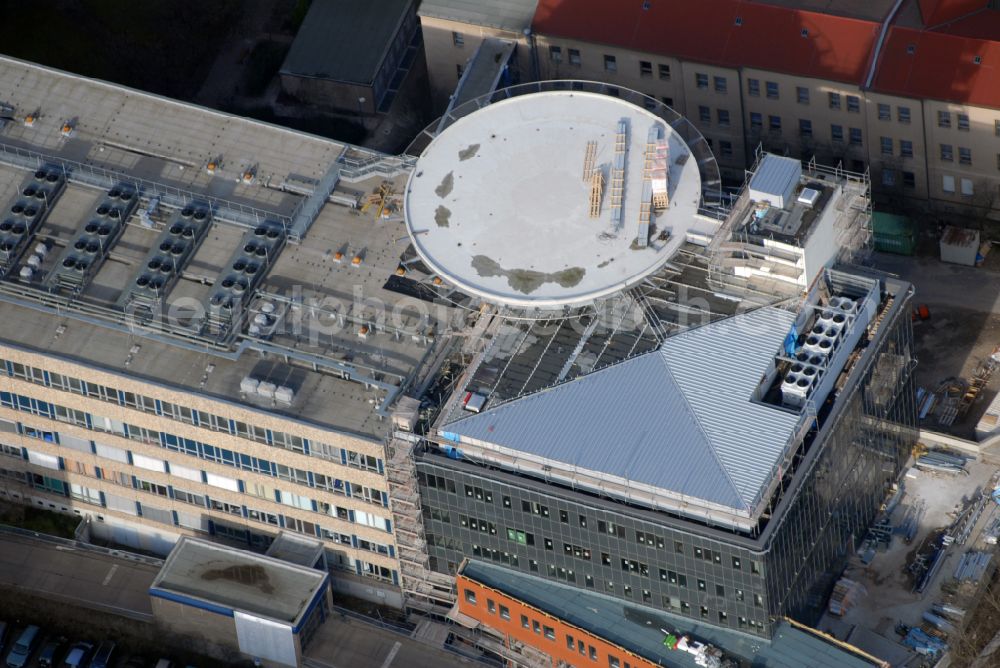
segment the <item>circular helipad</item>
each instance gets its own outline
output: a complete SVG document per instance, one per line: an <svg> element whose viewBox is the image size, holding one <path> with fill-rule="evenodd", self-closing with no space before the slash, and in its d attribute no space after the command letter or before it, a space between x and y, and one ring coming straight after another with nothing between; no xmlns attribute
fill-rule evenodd
<svg viewBox="0 0 1000 668"><path fill-rule="evenodd" d="M614 97L577 91L556 91L523 95L490 105L456 121L433 140L418 159L405 192L405 220L415 248L431 270L464 291L495 303L546 309L587 304L615 294L661 268L683 242L688 228L693 225L700 199L701 181L696 162L682 138L659 116Z"/></svg>

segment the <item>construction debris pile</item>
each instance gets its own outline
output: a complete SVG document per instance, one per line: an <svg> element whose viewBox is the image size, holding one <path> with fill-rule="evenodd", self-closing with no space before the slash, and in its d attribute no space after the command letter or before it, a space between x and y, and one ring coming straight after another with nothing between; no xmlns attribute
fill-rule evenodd
<svg viewBox="0 0 1000 668"><path fill-rule="evenodd" d="M856 604L861 597L867 594L867 592L863 585L853 580L843 577L837 582L831 595L828 605L828 609L831 614L840 617L844 616L851 607Z"/></svg>
<svg viewBox="0 0 1000 668"><path fill-rule="evenodd" d="M974 404L980 397L1000 361L996 352L979 363L970 378L949 378L941 382L933 392L919 387L917 393L918 413L921 422L934 417L940 426L949 427L957 420L964 418Z"/></svg>
<svg viewBox="0 0 1000 668"><path fill-rule="evenodd" d="M948 651L948 646L943 639L929 634L918 627L909 627L902 641L904 645L912 649L922 655L934 657L942 655Z"/></svg>
<svg viewBox="0 0 1000 668"><path fill-rule="evenodd" d="M702 668L729 668L734 666L733 662L725 658L720 650L712 645L692 639L687 635L669 632L664 629L660 629L666 634L662 644L670 650L685 652L692 656L696 665Z"/></svg>

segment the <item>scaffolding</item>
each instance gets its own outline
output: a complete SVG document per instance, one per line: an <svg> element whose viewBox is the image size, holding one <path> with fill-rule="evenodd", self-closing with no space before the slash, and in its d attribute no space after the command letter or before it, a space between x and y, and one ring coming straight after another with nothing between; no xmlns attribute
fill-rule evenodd
<svg viewBox="0 0 1000 668"><path fill-rule="evenodd" d="M766 154L758 145L753 166L746 171L744 183L726 218L708 245L709 269L708 276L709 284L716 289L739 294L749 291L776 292L782 294L804 288L807 276L815 267L806 267L804 248L809 233L792 233L782 236L759 230L750 222L757 212L749 194L749 183ZM833 219L831 223L838 250L834 260L845 263L857 263L863 260L871 245L871 215L870 180L868 172L859 173L847 171L840 165L833 167L818 165L814 157L803 166L800 187L817 183L833 195L818 216L831 215L827 207L832 207Z"/></svg>
<svg viewBox="0 0 1000 668"><path fill-rule="evenodd" d="M598 218L600 214L602 194L603 194L603 175L600 170L593 170L590 181L590 218Z"/></svg>
<svg viewBox="0 0 1000 668"><path fill-rule="evenodd" d="M420 438L408 432L395 432L388 446L389 459L387 469L387 478L394 521L404 603L406 607L428 613L444 615L455 601L454 578L431 570L424 537L424 529L414 455L414 450Z"/></svg>

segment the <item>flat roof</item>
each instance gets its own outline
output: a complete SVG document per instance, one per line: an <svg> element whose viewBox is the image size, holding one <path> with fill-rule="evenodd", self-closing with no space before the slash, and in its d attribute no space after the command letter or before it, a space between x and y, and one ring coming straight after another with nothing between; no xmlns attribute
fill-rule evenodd
<svg viewBox="0 0 1000 668"><path fill-rule="evenodd" d="M323 554L324 548L322 541L286 531L280 531L266 551L266 555L273 558L311 568L315 567L318 560Z"/></svg>
<svg viewBox="0 0 1000 668"><path fill-rule="evenodd" d="M475 445L541 461L560 463L552 468L589 472L631 486L749 518L795 435L801 415L752 400L796 318L794 313L778 307L765 307L669 336L658 349L541 391L446 424L438 430L444 439Z"/></svg>
<svg viewBox="0 0 1000 668"><path fill-rule="evenodd" d="M701 176L687 144L664 120L642 108L610 96L578 91L551 91L524 95L494 103L451 124L424 149L408 182L405 198L406 223L416 250L431 269L466 292L495 303L548 309L585 304L616 294L660 269L683 243L701 202ZM651 217L649 246L637 245L649 129L657 127L667 144L669 207ZM627 127L620 220L613 220L616 143L620 122ZM592 165L603 174L604 183L599 216L591 218L591 186L587 166L588 142L597 142Z"/></svg>
<svg viewBox="0 0 1000 668"><path fill-rule="evenodd" d="M487 26L513 32L519 32L530 27L538 0L492 0L485 2L478 0L422 0L418 11L419 15L455 21L476 26Z"/></svg>
<svg viewBox="0 0 1000 668"><path fill-rule="evenodd" d="M729 657L737 656L756 665L778 668L800 668L807 665L816 668L869 668L883 664L859 651L849 651L844 643L834 644L819 634L784 620L778 620L773 638L768 640L682 617L648 607L631 605L617 598L522 573L490 563L468 560L460 569L459 576L501 592L657 664L671 668L692 668L696 666L694 656L685 652L667 650L663 644L665 630L675 634L689 634L693 639L713 644Z"/></svg>
<svg viewBox="0 0 1000 668"><path fill-rule="evenodd" d="M405 20L407 13L412 13L413 0L313 0L281 68L280 73L363 84L369 84L373 82L400 26Z"/></svg>
<svg viewBox="0 0 1000 668"><path fill-rule="evenodd" d="M392 427L378 412L381 404L432 358L463 296L439 301L429 273L418 263L408 263L405 276L396 276L401 261L414 257L401 216L395 214L376 220L373 213L333 202L322 203L302 243L291 240L270 264L246 305L249 312L231 340L219 344L181 324L149 328L126 321L118 300L142 268L179 207L162 202L150 228L134 215L100 268L77 294L52 297L44 287L64 248L76 239L106 192L89 171L138 185L144 194L152 183L182 193L184 201L213 198L250 219L287 220L303 208L302 184L315 184L344 159L380 159L381 155L325 139L0 56L0 101L15 107L15 119L0 128L0 206L8 206L40 160L68 166L71 181L52 206L27 248L43 241L50 250L29 281L18 278L28 254L0 282L0 342L14 348L40 352L157 385L193 393L380 441ZM233 257L251 226L213 215L201 241L163 301L165 313L204 303L213 285L227 277ZM342 201L362 203L371 192L386 183L399 194L409 174L404 167L395 174L342 179L334 194ZM283 403L243 394L240 383L246 376L294 389L294 401ZM271 328L254 334L248 324L265 308L272 309ZM22 118L37 111L39 119L29 128ZM71 137L62 136L63 123L73 121ZM250 183L241 178L250 167L256 171Z"/></svg>
<svg viewBox="0 0 1000 668"><path fill-rule="evenodd" d="M328 585L328 573L243 550L225 546L194 538L182 536L171 552L150 588L151 594L155 596L157 590L182 596L267 618L295 626L317 595Z"/></svg>

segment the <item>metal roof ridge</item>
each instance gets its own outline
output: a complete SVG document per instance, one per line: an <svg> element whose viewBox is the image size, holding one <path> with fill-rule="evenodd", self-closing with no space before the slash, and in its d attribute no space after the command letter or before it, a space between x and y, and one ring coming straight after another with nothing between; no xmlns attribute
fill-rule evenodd
<svg viewBox="0 0 1000 668"><path fill-rule="evenodd" d="M670 384L683 403L685 409L703 438L705 444L713 459L723 474L731 489L743 505L743 509L749 512L751 509L744 496L730 474L708 433L686 395L674 377L665 353L665 345L661 344L660 348L650 351L659 353L659 358ZM686 333L682 332L678 335Z"/></svg>

